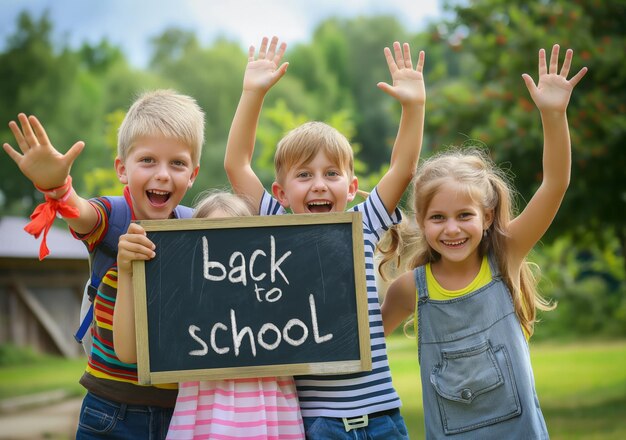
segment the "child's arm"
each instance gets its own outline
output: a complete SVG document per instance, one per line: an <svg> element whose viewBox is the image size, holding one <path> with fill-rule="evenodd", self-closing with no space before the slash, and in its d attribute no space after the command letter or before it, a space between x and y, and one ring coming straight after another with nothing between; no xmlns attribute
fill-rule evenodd
<svg viewBox="0 0 626 440"><path fill-rule="evenodd" d="M13 120L9 124L22 155L7 143L3 143L4 150L14 161L25 176L40 190L48 190L63 187L63 188L48 194L51 199L62 199L69 191L69 195L65 203L70 206L78 209L78 216L74 218L63 218L76 233L87 234L95 227L98 220L97 213L87 200L80 197L70 186L69 190L63 186L67 183L72 164L84 148L84 142L78 141L68 150L66 154L62 154L54 148L48 138L44 128L35 116L27 116L22 113L17 116L22 128Z"/></svg>
<svg viewBox="0 0 626 440"><path fill-rule="evenodd" d="M126 234L120 236L117 259L118 277L117 294L113 316L113 337L115 353L122 362L129 363L137 363L137 358L134 303L132 275L132 260L149 260L155 256L154 245L147 237L144 229L136 223L131 223Z"/></svg>
<svg viewBox="0 0 626 440"><path fill-rule="evenodd" d="M389 285L382 304L381 309L385 337L390 334L407 318L415 312L416 302L416 287L413 272L409 271L400 276Z"/></svg>
<svg viewBox="0 0 626 440"><path fill-rule="evenodd" d="M394 212L399 201L410 182L415 172L422 144L426 96L423 74L424 58L424 51L420 52L415 70L413 69L409 44L405 42L402 49L399 42L393 44L395 59L389 48L385 48L384 52L394 85L381 82L378 87L399 101L402 107L402 113L397 136L394 145L390 161L390 167L377 186L378 193L390 214Z"/></svg>
<svg viewBox="0 0 626 440"><path fill-rule="evenodd" d="M547 230L557 212L570 181L571 153L570 139L566 111L574 87L587 72L587 67L583 68L568 81L567 77L570 69L573 53L571 49L567 50L560 74L558 70L559 45L554 44L548 68L546 61L546 55L544 49L539 50L539 80L537 86L529 75L523 73L523 78L532 98L540 112L543 128L544 141L543 152L543 178L540 186L521 214L509 224L510 239L509 250L513 267L517 267Z"/></svg>
<svg viewBox="0 0 626 440"><path fill-rule="evenodd" d="M264 98L269 90L285 73L289 63L284 63L278 67L286 48L285 42L277 47L278 41L277 37L273 37L268 48L268 38L263 38L257 60L254 56L255 51L254 47L250 45L248 62L244 76L242 94L230 129L225 156L224 167L234 191L238 194L242 194L249 198L251 203L258 209L264 190L262 183L254 172L251 166L258 122Z"/></svg>

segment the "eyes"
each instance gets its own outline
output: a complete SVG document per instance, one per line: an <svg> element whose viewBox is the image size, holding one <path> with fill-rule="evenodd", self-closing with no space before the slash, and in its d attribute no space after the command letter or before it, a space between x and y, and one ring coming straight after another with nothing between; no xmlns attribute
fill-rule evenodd
<svg viewBox="0 0 626 440"><path fill-rule="evenodd" d="M304 170L296 173L296 178L301 179L305 179L312 178L314 174L310 171ZM339 177L343 174L337 170L332 170L332 169L324 172L324 176L326 177L333 178Z"/></svg>
<svg viewBox="0 0 626 440"><path fill-rule="evenodd" d="M183 160L177 159L175 159L170 161L170 163L173 167L178 168L182 168L187 167L187 162ZM148 165L150 164L154 164L157 162L155 158L150 156L146 156L139 159L139 163Z"/></svg>
<svg viewBox="0 0 626 440"><path fill-rule="evenodd" d="M467 221L472 220L475 216L476 218L476 213L469 211L464 211L456 215L456 218L460 220L461 221ZM434 214L429 217L429 221L430 220L434 222L442 222L446 220L446 216L442 214Z"/></svg>

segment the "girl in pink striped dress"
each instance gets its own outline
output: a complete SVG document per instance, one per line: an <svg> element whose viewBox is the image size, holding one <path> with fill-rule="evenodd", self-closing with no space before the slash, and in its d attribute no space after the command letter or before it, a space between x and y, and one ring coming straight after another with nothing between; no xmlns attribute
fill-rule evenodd
<svg viewBox="0 0 626 440"><path fill-rule="evenodd" d="M167 436L169 440L194 439L229 440L241 439L276 440L305 439L304 430L294 381L292 377L267 377L259 378L189 382L180 383L175 407ZM250 208L242 199L235 195L223 192L215 192L206 197L198 204L193 217L204 218L213 218L252 215Z"/></svg>
<svg viewBox="0 0 626 440"><path fill-rule="evenodd" d="M213 440L250 439L304 439L304 432L293 377L279 377L277 378L262 378L191 382L181 383L172 420L167 435L167 439L209 439Z"/></svg>

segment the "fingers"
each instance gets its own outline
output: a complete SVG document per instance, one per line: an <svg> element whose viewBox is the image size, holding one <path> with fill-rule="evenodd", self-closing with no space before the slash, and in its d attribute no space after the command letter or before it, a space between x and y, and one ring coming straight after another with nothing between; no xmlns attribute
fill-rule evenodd
<svg viewBox="0 0 626 440"><path fill-rule="evenodd" d="M404 43L403 45L403 49L404 67L412 69L412 63L410 51L410 47L408 43Z"/></svg>
<svg viewBox="0 0 626 440"><path fill-rule="evenodd" d="M547 70L546 57L545 51L543 48L539 50L538 73L540 78L543 75L547 74Z"/></svg>
<svg viewBox="0 0 626 440"><path fill-rule="evenodd" d="M551 51L549 69L547 68L546 61L545 50L540 48L539 55L539 73L540 77L547 74L553 75L557 74L566 80L570 72L573 56L573 49L567 49L563 63L560 72L558 70L558 60L560 48L559 44L554 44ZM572 86L575 86L584 76L587 72L588 68L584 67L579 71L569 81Z"/></svg>
<svg viewBox="0 0 626 440"><path fill-rule="evenodd" d="M424 51L420 51L418 56L418 60L416 68L416 71L421 72L423 72L423 70L425 59L425 53Z"/></svg>
<svg viewBox="0 0 626 440"><path fill-rule="evenodd" d="M19 165L20 162L23 156L16 151L12 146L4 142L3 147L4 151L8 154L15 163Z"/></svg>
<svg viewBox="0 0 626 440"><path fill-rule="evenodd" d="M266 52L268 43L268 39L267 37L263 37L261 45L259 49L259 52L258 59L265 59Z"/></svg>
<svg viewBox="0 0 626 440"><path fill-rule="evenodd" d="M571 65L571 61L573 56L573 53L572 49L567 49L564 61L559 75L567 79Z"/></svg>
<svg viewBox="0 0 626 440"><path fill-rule="evenodd" d="M22 133L27 144L29 148L39 145L39 142L31 126L30 120L31 119L22 113L17 116L21 125ZM34 116L30 117L34 119Z"/></svg>
<svg viewBox="0 0 626 440"><path fill-rule="evenodd" d="M258 60L266 59L273 62L278 65L284 54L286 50L287 44L284 42L278 45L278 37L275 36L274 35L270 41L267 37L263 37L258 56ZM250 46L248 52L248 61L251 62L255 60L255 51L254 46ZM269 41L269 47L267 46Z"/></svg>
<svg viewBox="0 0 626 440"><path fill-rule="evenodd" d="M534 81L530 75L526 74L522 74L522 77L524 81L527 88L532 96L534 96L534 94L537 89L537 87Z"/></svg>
<svg viewBox="0 0 626 440"><path fill-rule="evenodd" d="M118 263L128 263L134 260L149 260L155 256L155 245L147 236L143 227L135 223L130 223L127 233L120 236L118 248Z"/></svg>
<svg viewBox="0 0 626 440"><path fill-rule="evenodd" d="M127 230L127 234L140 234L146 236L146 234L145 230L142 226L137 223L130 223L128 228Z"/></svg>
<svg viewBox="0 0 626 440"><path fill-rule="evenodd" d="M397 66L390 49L386 46L384 49L384 54L390 71L392 75L398 70Z"/></svg>
<svg viewBox="0 0 626 440"><path fill-rule="evenodd" d="M270 43L268 51L266 55L267 59L271 60L273 59L276 52L276 47L278 42L278 38L275 36L273 36Z"/></svg>
<svg viewBox="0 0 626 440"><path fill-rule="evenodd" d="M279 47L277 52L275 55L273 60L276 65L278 65L284 54L286 50L287 45L284 41Z"/></svg>
<svg viewBox="0 0 626 440"><path fill-rule="evenodd" d="M395 56L396 65L400 68L404 67L404 63L403 54L401 48L400 43L396 41L396 42L393 43L393 47Z"/></svg>
<svg viewBox="0 0 626 440"><path fill-rule="evenodd" d="M49 145L50 142L43 126L35 116L31 116L27 119L31 122L30 123L35 135L41 145Z"/></svg>
<svg viewBox="0 0 626 440"><path fill-rule="evenodd" d="M401 45L396 41L393 45L393 53L387 46L384 50L384 54L391 73L393 74L397 69L413 69L413 65L411 57L410 47L409 43L404 43ZM421 51L418 60L418 65L416 66L416 70L421 72L423 68L424 55L423 51Z"/></svg>
<svg viewBox="0 0 626 440"><path fill-rule="evenodd" d="M10 120L9 127L15 138L19 148L24 154L29 148L28 144L25 140L21 130L16 122Z"/></svg>
<svg viewBox="0 0 626 440"><path fill-rule="evenodd" d="M570 79L570 83L572 86L576 86L580 80L584 77L588 70L588 68L587 67L583 67L575 76Z"/></svg>
<svg viewBox="0 0 626 440"><path fill-rule="evenodd" d="M83 141L78 141L72 146L64 156L66 160L70 165L73 164L76 159L80 154L84 148L85 144Z"/></svg>
<svg viewBox="0 0 626 440"><path fill-rule="evenodd" d="M379 82L376 86L384 92L393 97L395 97L395 95L393 87L387 83L383 82Z"/></svg>
<svg viewBox="0 0 626 440"><path fill-rule="evenodd" d="M550 58L549 73L550 74L557 74L558 72L558 66L559 50L560 48L558 44L554 44L552 50Z"/></svg>

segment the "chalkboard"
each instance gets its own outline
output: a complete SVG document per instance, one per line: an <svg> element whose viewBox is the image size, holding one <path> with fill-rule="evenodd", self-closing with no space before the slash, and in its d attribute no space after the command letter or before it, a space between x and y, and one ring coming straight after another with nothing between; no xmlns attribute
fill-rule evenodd
<svg viewBox="0 0 626 440"><path fill-rule="evenodd" d="M139 222L156 246L156 257L148 262L133 262L139 384L152 384L196 380L309 374L346 373L371 370L371 362L361 213L321 214L241 217L222 219L147 220Z"/></svg>

